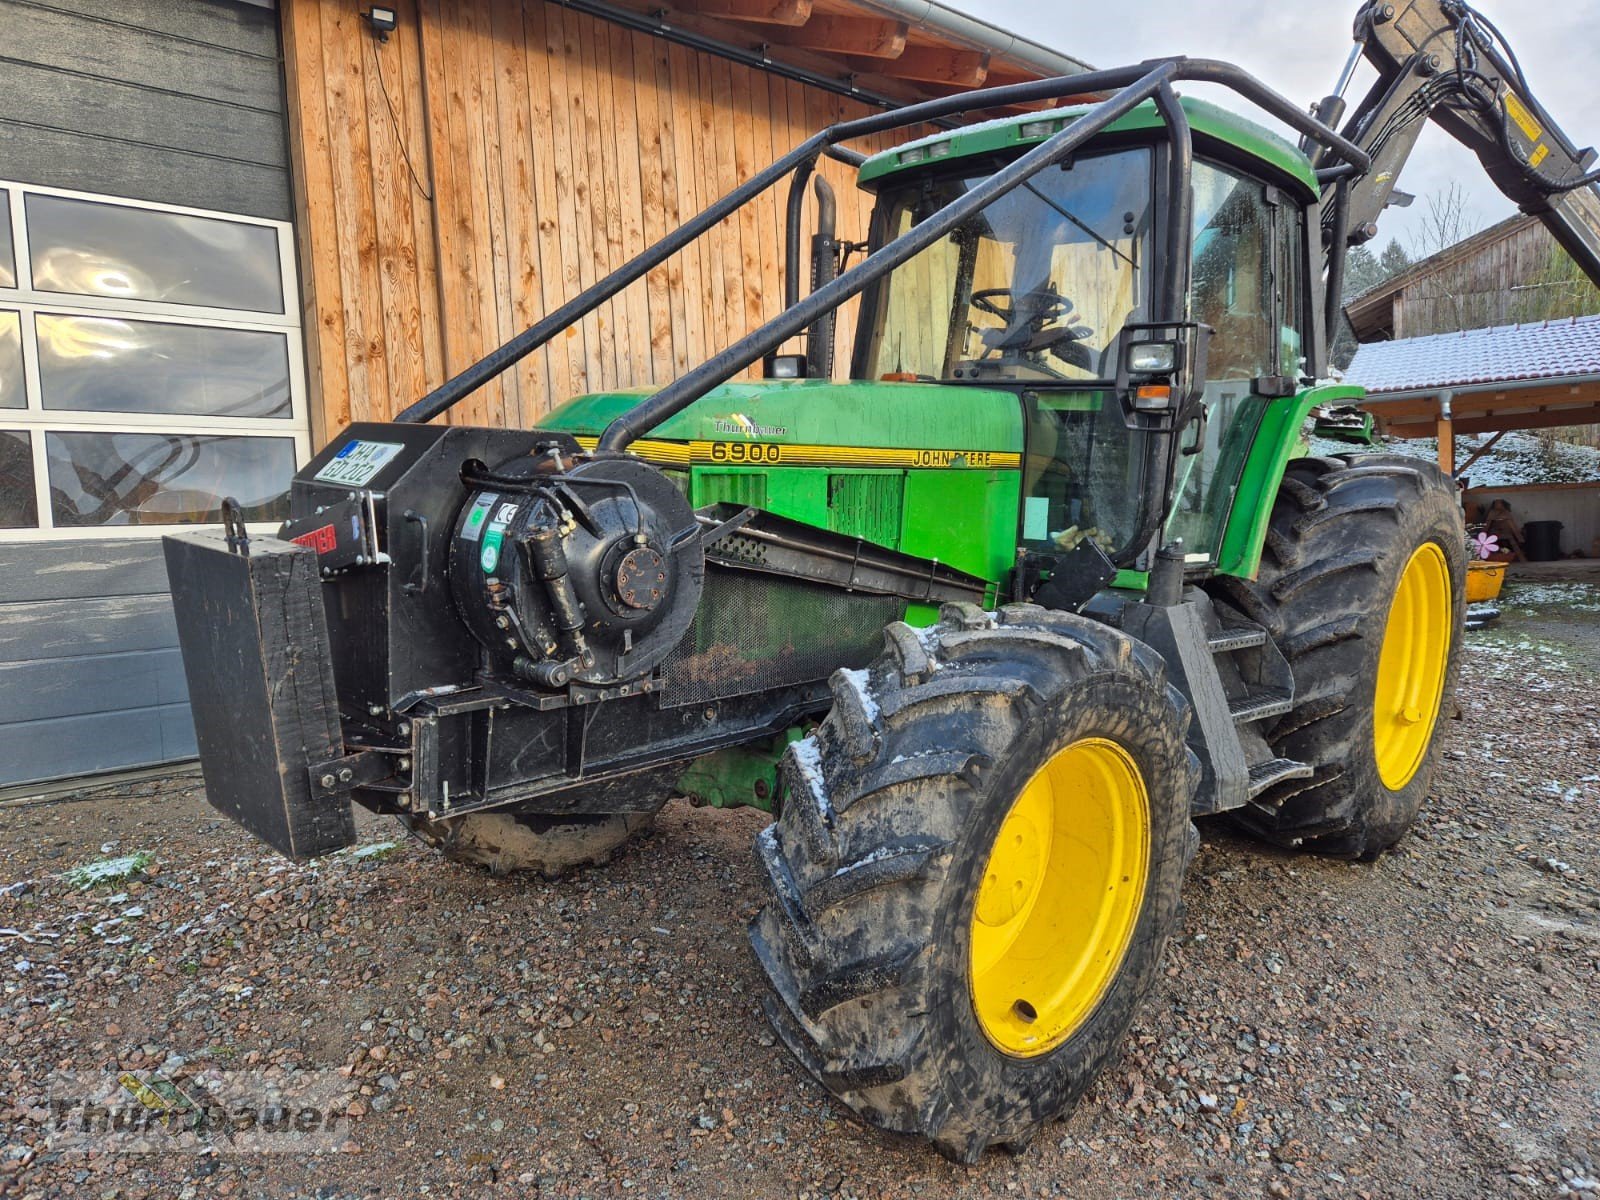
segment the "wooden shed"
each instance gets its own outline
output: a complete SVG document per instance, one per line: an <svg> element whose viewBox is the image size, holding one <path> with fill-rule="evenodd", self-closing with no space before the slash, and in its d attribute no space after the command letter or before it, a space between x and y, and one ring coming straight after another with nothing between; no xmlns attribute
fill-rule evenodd
<svg viewBox="0 0 1600 1200"><path fill-rule="evenodd" d="M1600 296L1587 284L1554 276L1553 266L1570 260L1537 216L1518 213L1417 262L1351 300L1345 310L1359 342L1416 338L1541 320L1550 315L1600 311Z"/></svg>
<svg viewBox="0 0 1600 1200"><path fill-rule="evenodd" d="M386 418L666 232L825 123L963 88L1082 71L1076 60L926 0L397 0L0 0L0 609L0 795L90 773L156 766L194 754L158 535L175 524L214 521L222 495L236 495L263 529L276 527L293 469L350 420ZM460 422L530 425L555 402L586 390L663 382L779 310L781 195L738 214L451 415ZM866 219L847 169L829 162L844 238L862 238Z"/></svg>

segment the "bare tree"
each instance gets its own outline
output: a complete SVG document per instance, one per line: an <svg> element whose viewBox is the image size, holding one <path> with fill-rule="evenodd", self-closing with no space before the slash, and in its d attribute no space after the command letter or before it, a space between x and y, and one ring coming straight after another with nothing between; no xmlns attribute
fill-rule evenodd
<svg viewBox="0 0 1600 1200"><path fill-rule="evenodd" d="M1484 324L1486 313L1476 313L1474 309L1483 307L1472 286L1470 263L1461 262L1430 273L1419 282L1409 301L1417 311L1408 314L1408 334L1452 332ZM1467 193L1459 182L1453 181L1444 188L1426 196L1426 214L1413 239L1412 258L1419 261L1446 251L1479 231L1480 226L1475 213L1469 206Z"/></svg>
<svg viewBox="0 0 1600 1200"><path fill-rule="evenodd" d="M1457 181L1452 181L1446 187L1427 196L1427 214L1412 239L1411 256L1413 260L1425 258L1445 250L1479 231L1480 225L1474 211L1469 208L1467 190Z"/></svg>

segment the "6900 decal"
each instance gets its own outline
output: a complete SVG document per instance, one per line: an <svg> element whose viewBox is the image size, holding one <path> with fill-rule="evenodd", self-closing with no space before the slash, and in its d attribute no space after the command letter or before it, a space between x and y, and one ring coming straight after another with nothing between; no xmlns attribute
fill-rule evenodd
<svg viewBox="0 0 1600 1200"><path fill-rule="evenodd" d="M778 444L762 443L714 442L710 444L710 457L713 462L736 464L773 464L781 461L783 448Z"/></svg>

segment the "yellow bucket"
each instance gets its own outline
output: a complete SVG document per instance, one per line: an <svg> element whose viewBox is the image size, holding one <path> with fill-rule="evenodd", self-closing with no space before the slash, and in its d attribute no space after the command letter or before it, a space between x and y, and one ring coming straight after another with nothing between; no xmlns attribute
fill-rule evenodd
<svg viewBox="0 0 1600 1200"><path fill-rule="evenodd" d="M1494 600L1499 596L1504 581L1507 565L1503 562L1483 560L1469 562L1466 583L1466 600L1470 603L1479 603Z"/></svg>

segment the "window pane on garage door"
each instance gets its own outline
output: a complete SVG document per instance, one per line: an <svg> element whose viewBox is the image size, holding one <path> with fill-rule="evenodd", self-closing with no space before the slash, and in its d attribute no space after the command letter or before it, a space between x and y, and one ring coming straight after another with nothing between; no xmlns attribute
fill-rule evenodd
<svg viewBox="0 0 1600 1200"><path fill-rule="evenodd" d="M129 319L41 313L36 316L42 401L45 409L61 410L289 419L292 414L288 336L284 333L220 328ZM5 359L0 349L0 371Z"/></svg>
<svg viewBox="0 0 1600 1200"><path fill-rule="evenodd" d="M25 383L19 313L0 309L0 408L22 408L26 407Z"/></svg>
<svg viewBox="0 0 1600 1200"><path fill-rule="evenodd" d="M35 527L38 519L30 433L18 430L0 430L0 529L25 529Z"/></svg>
<svg viewBox="0 0 1600 1200"><path fill-rule="evenodd" d="M288 514L288 485L296 464L292 439L127 432L84 432L48 432L46 439L52 516L57 527L217 523L222 500L230 495L239 501L246 521L282 520Z"/></svg>
<svg viewBox="0 0 1600 1200"><path fill-rule="evenodd" d="M0 0L0 173L0 315L0 357L20 344L24 390L0 396L0 797L63 777L173 762L194 755L194 744L160 538L232 494L269 518L255 529L275 529L286 483L310 449L277 7L271 0ZM52 332L79 337L80 360L58 339L41 355L40 318L67 318Z"/></svg>
<svg viewBox="0 0 1600 1200"><path fill-rule="evenodd" d="M42 291L278 313L285 312L277 233L260 225L29 192L25 197L26 225L34 289Z"/></svg>
<svg viewBox="0 0 1600 1200"><path fill-rule="evenodd" d="M16 286L13 242L10 224L9 191L0 188L0 287L12 288Z"/></svg>
<svg viewBox="0 0 1600 1200"><path fill-rule="evenodd" d="M274 523L286 514L288 481L309 451L298 313L283 300L294 293L293 242L288 225L245 216L166 208L109 197L73 194L3 179L0 190L9 193L20 287L0 291L0 426L30 433L35 497L32 521L0 529L0 542L154 534L175 524L218 522L222 498L236 496L250 521Z"/></svg>

